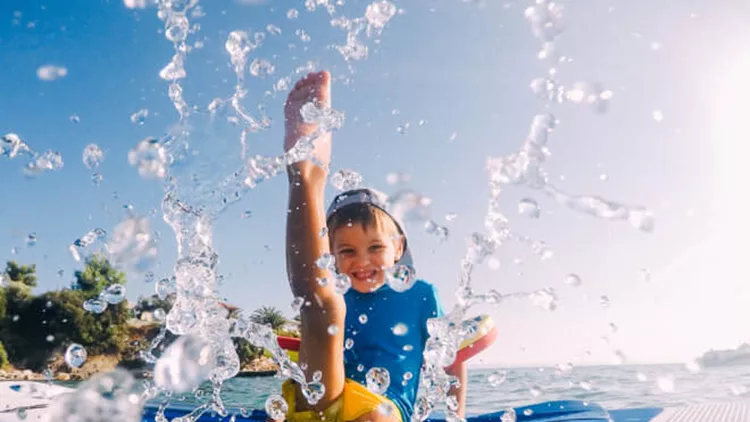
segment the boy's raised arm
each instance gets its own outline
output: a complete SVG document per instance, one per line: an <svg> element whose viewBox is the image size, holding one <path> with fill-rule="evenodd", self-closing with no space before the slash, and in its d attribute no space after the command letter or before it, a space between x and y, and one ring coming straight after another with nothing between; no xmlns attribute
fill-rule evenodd
<svg viewBox="0 0 750 422"><path fill-rule="evenodd" d="M286 238L286 250L287 270L292 289L294 295L311 301L315 299L319 300L329 298L333 293L331 286L322 286L317 282L318 278L328 276L327 271L318 267L315 263L320 256L329 251L328 236L319 236L326 224L325 217L324 190L328 171L309 160L305 160L288 166L289 192ZM330 74L324 71L307 75L297 83L289 95L285 107L285 129L284 150L289 151L303 137L313 135L317 129L315 124L305 123L300 112L303 105L314 101L323 106L330 106ZM331 134L327 133L321 135L315 142L314 156L326 167L330 161L331 149Z"/></svg>

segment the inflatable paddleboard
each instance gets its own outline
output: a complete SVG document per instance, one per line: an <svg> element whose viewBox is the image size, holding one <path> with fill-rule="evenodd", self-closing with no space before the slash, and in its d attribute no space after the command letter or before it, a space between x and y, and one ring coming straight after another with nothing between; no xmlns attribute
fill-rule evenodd
<svg viewBox="0 0 750 422"><path fill-rule="evenodd" d="M596 404L573 400L569 401L552 401L514 408L515 420L519 422L745 422L750 421L750 401L665 408L640 408L607 410ZM23 381L0 381L0 422L39 422L46 421L46 410L53 399L58 395L73 391L69 388L37 382ZM196 422L228 422L232 419L236 422L264 422L268 416L261 410L243 412L238 409L228 409L229 415L224 418L207 411ZM507 410L477 415L467 416L467 422L499 422ZM194 409L187 406L173 406L166 410L165 415L168 420L186 415ZM154 422L158 409L158 404L146 405L141 422ZM438 413L427 420L433 422L446 422Z"/></svg>

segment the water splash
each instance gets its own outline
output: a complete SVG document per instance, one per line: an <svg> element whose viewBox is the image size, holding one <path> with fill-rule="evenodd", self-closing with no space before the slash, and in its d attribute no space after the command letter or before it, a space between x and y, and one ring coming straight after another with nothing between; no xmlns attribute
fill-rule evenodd
<svg viewBox="0 0 750 422"><path fill-rule="evenodd" d="M104 154L102 150L98 145L94 144L88 144L84 149L82 159L85 166L90 169L94 169L99 167L104 158Z"/></svg>

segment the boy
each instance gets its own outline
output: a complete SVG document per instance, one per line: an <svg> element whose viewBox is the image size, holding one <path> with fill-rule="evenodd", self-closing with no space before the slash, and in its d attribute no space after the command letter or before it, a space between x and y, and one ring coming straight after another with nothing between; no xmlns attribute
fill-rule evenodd
<svg viewBox="0 0 750 422"><path fill-rule="evenodd" d="M309 380L318 371L325 389L322 399L313 405L306 402L299 385L289 381L283 385L283 395L289 406L287 421L410 421L418 385L424 345L427 338L426 320L443 314L434 287L419 280L407 291L398 294L386 284L386 271L397 263L410 264L410 256L402 227L387 213L380 194L366 189L343 193L334 200L328 212L324 214L324 193L331 152L331 133L324 133L316 141L313 153L319 166L308 159L288 166L289 188L289 210L287 218L287 269L293 294L311 304L301 309L301 342L299 357ZM330 108L330 74L324 71L309 74L298 82L290 93L285 106L285 151L289 151L301 138L316 133L315 125L304 122L300 113L301 107L310 102ZM321 283L322 279L333 279L332 274L314 263L327 252L335 257L336 272L349 276L351 288L344 296L335 292L333 282ZM464 414L466 376L465 365L457 365L455 371L461 386L451 393L458 397L460 416ZM383 381L386 369L390 383L381 396L364 387L368 372Z"/></svg>

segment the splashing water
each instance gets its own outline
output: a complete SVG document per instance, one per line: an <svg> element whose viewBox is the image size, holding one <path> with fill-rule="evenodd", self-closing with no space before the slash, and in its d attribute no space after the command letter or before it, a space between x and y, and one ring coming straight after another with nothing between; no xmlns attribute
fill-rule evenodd
<svg viewBox="0 0 750 422"><path fill-rule="evenodd" d="M143 125L148 117L149 115L149 110L147 109L141 109L131 115L130 118L131 122L138 125Z"/></svg>
<svg viewBox="0 0 750 422"><path fill-rule="evenodd" d="M331 175L330 182L333 187L340 191L346 191L359 188L363 182L362 176L354 170L346 169L342 169Z"/></svg>
<svg viewBox="0 0 750 422"><path fill-rule="evenodd" d="M95 144L89 144L84 148L83 155L82 159L85 166L90 169L94 169L99 167L104 158L103 152L99 146Z"/></svg>
<svg viewBox="0 0 750 422"><path fill-rule="evenodd" d="M182 393L192 390L208 378L212 371L215 359L211 345L207 341L194 336L187 335L181 337L168 347L162 356L156 363L154 370L154 381L159 388L178 393Z"/></svg>
<svg viewBox="0 0 750 422"><path fill-rule="evenodd" d="M116 369L115 371L104 373L99 373L78 387L73 393L60 395L55 398L48 411L48 420L66 422L99 422L105 420L112 422L133 422L140 421L143 403L140 396L137 392L137 384L133 376L123 369Z"/></svg>

